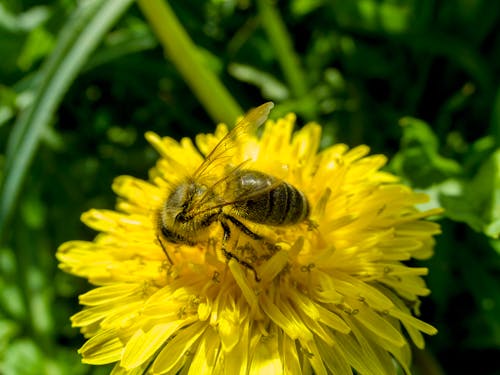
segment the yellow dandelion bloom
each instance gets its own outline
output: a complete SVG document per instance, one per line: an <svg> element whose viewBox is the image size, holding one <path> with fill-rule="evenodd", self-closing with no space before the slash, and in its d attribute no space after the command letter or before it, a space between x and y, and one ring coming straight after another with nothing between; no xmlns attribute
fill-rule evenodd
<svg viewBox="0 0 500 375"><path fill-rule="evenodd" d="M219 125L214 134L197 136L195 143L185 137L180 142L148 132L145 136L161 156L146 182L129 176L117 177L112 187L119 197L115 210L91 210L81 216L85 224L100 232L93 242L73 241L61 245L57 255L63 270L88 279L96 288L79 297L84 309L71 318L88 340L79 351L85 363L97 365L115 363L113 374L336 374L397 374L398 366L410 374L411 353L410 340L419 348L425 347L422 333L433 335L436 329L417 318L420 297L430 294L422 278L428 269L407 266L403 262L413 258L422 259L431 256L434 243L433 236L440 231L438 224L423 220L440 210L419 211L415 206L427 201L427 197L399 183L396 177L379 169L387 162L383 155L368 155L369 147L361 146L351 149L342 143L319 151L321 127L312 123L293 133L295 116L290 114L276 121L267 121L260 138L246 133L233 138L231 158L220 157L213 166L208 166L215 185L206 188L211 190L227 181L226 175L251 169L276 178L270 190L285 182L303 194L308 203L307 219L288 225L267 225L240 217L231 224L231 237L216 219L207 221L205 238L189 244L166 240L162 230L162 213L173 189L195 172L228 131L225 125ZM229 217L230 204L222 204L219 210ZM268 190L267 199L275 199Z"/></svg>

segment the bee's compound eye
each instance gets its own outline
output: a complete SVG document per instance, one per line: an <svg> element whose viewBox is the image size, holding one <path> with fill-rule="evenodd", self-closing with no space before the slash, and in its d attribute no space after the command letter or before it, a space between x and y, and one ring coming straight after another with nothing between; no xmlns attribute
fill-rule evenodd
<svg viewBox="0 0 500 375"><path fill-rule="evenodd" d="M177 214L175 219L177 219L175 220L182 223L186 223L188 220L188 219L185 213L184 212L180 212L182 213Z"/></svg>
<svg viewBox="0 0 500 375"><path fill-rule="evenodd" d="M178 236L164 226L161 226L161 231L166 240L172 243L179 243L179 239Z"/></svg>

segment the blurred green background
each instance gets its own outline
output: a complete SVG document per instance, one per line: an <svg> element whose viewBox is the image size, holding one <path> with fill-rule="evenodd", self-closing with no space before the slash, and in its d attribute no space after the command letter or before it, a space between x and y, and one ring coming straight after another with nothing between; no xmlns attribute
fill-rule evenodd
<svg viewBox="0 0 500 375"><path fill-rule="evenodd" d="M173 13L196 46L186 53L178 44L181 35L166 31L174 48L166 54L153 31L174 21L144 16L154 1L108 0L77 1L69 0L38 1L4 0L0 3L0 324L0 374L99 374L109 372L109 367L83 366L76 351L83 343L82 335L70 326L69 316L79 311L77 296L90 288L85 281L59 272L54 254L61 242L74 239L91 240L95 234L78 221L81 213L91 208L113 208L115 198L110 188L113 178L124 173L145 179L157 156L142 136L148 130L178 138L211 131L218 120L232 121L242 111L272 99L277 105L271 117L276 118L290 111L297 112L299 126L314 119L324 128L323 147L338 141L353 146L367 143L374 152L390 156L389 170L402 177L405 183L432 196L429 206L443 206L447 212L439 219L444 233L438 238L434 258L420 263L431 269L427 281L433 294L421 303L422 318L439 328L439 335L427 338L428 352L417 354L416 369L435 365L437 374L500 374L500 123L500 2L488 0L329 0L253 1L249 0L171 1ZM190 59L198 60L201 71L194 69Z"/></svg>

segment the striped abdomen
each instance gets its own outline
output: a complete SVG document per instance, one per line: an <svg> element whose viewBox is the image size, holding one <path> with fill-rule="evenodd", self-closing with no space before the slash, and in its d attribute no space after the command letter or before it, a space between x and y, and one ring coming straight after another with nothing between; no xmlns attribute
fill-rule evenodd
<svg viewBox="0 0 500 375"><path fill-rule="evenodd" d="M272 225L292 225L301 222L307 218L309 214L309 204L304 194L293 186L272 176L258 171L248 170L242 170L237 172L237 177L230 184L229 188L232 189L235 196L235 202L232 206L238 216L256 223Z"/></svg>

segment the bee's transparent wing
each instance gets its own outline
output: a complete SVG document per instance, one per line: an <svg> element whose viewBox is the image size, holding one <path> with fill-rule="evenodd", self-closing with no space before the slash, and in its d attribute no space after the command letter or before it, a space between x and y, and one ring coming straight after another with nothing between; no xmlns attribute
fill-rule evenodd
<svg viewBox="0 0 500 375"><path fill-rule="evenodd" d="M232 151L238 139L244 135L253 132L264 123L274 105L272 102L268 102L250 110L236 125L231 131L226 134L210 152L206 157L202 164L198 168L194 174L194 178L197 179L208 174L209 170L224 163L229 163L233 155Z"/></svg>
<svg viewBox="0 0 500 375"><path fill-rule="evenodd" d="M237 172L242 169L245 164L247 164L248 160L246 160L241 163L235 166L231 167L229 171L224 174L221 178L215 181L211 184L207 190L207 193L202 196L198 201L198 207L204 206L209 207L216 206L217 208L220 204L220 202L212 202L212 206L210 206L211 197L211 193L216 193L218 197L224 198L226 186L230 185L233 180L238 176Z"/></svg>
<svg viewBox="0 0 500 375"><path fill-rule="evenodd" d="M284 182L282 180L273 176L274 180L271 184L254 189L253 190L237 196L235 196L233 191L227 191L223 194L220 195L221 201L218 202L206 200L206 202L203 196L200 200L201 204L197 207L202 209L196 213L198 214L202 214L211 210L247 201L259 196L264 195L275 189ZM216 185L232 186L237 185L232 182L241 177L237 173L245 163L243 163L233 168L231 172L224 176L213 185L210 190L214 190Z"/></svg>

